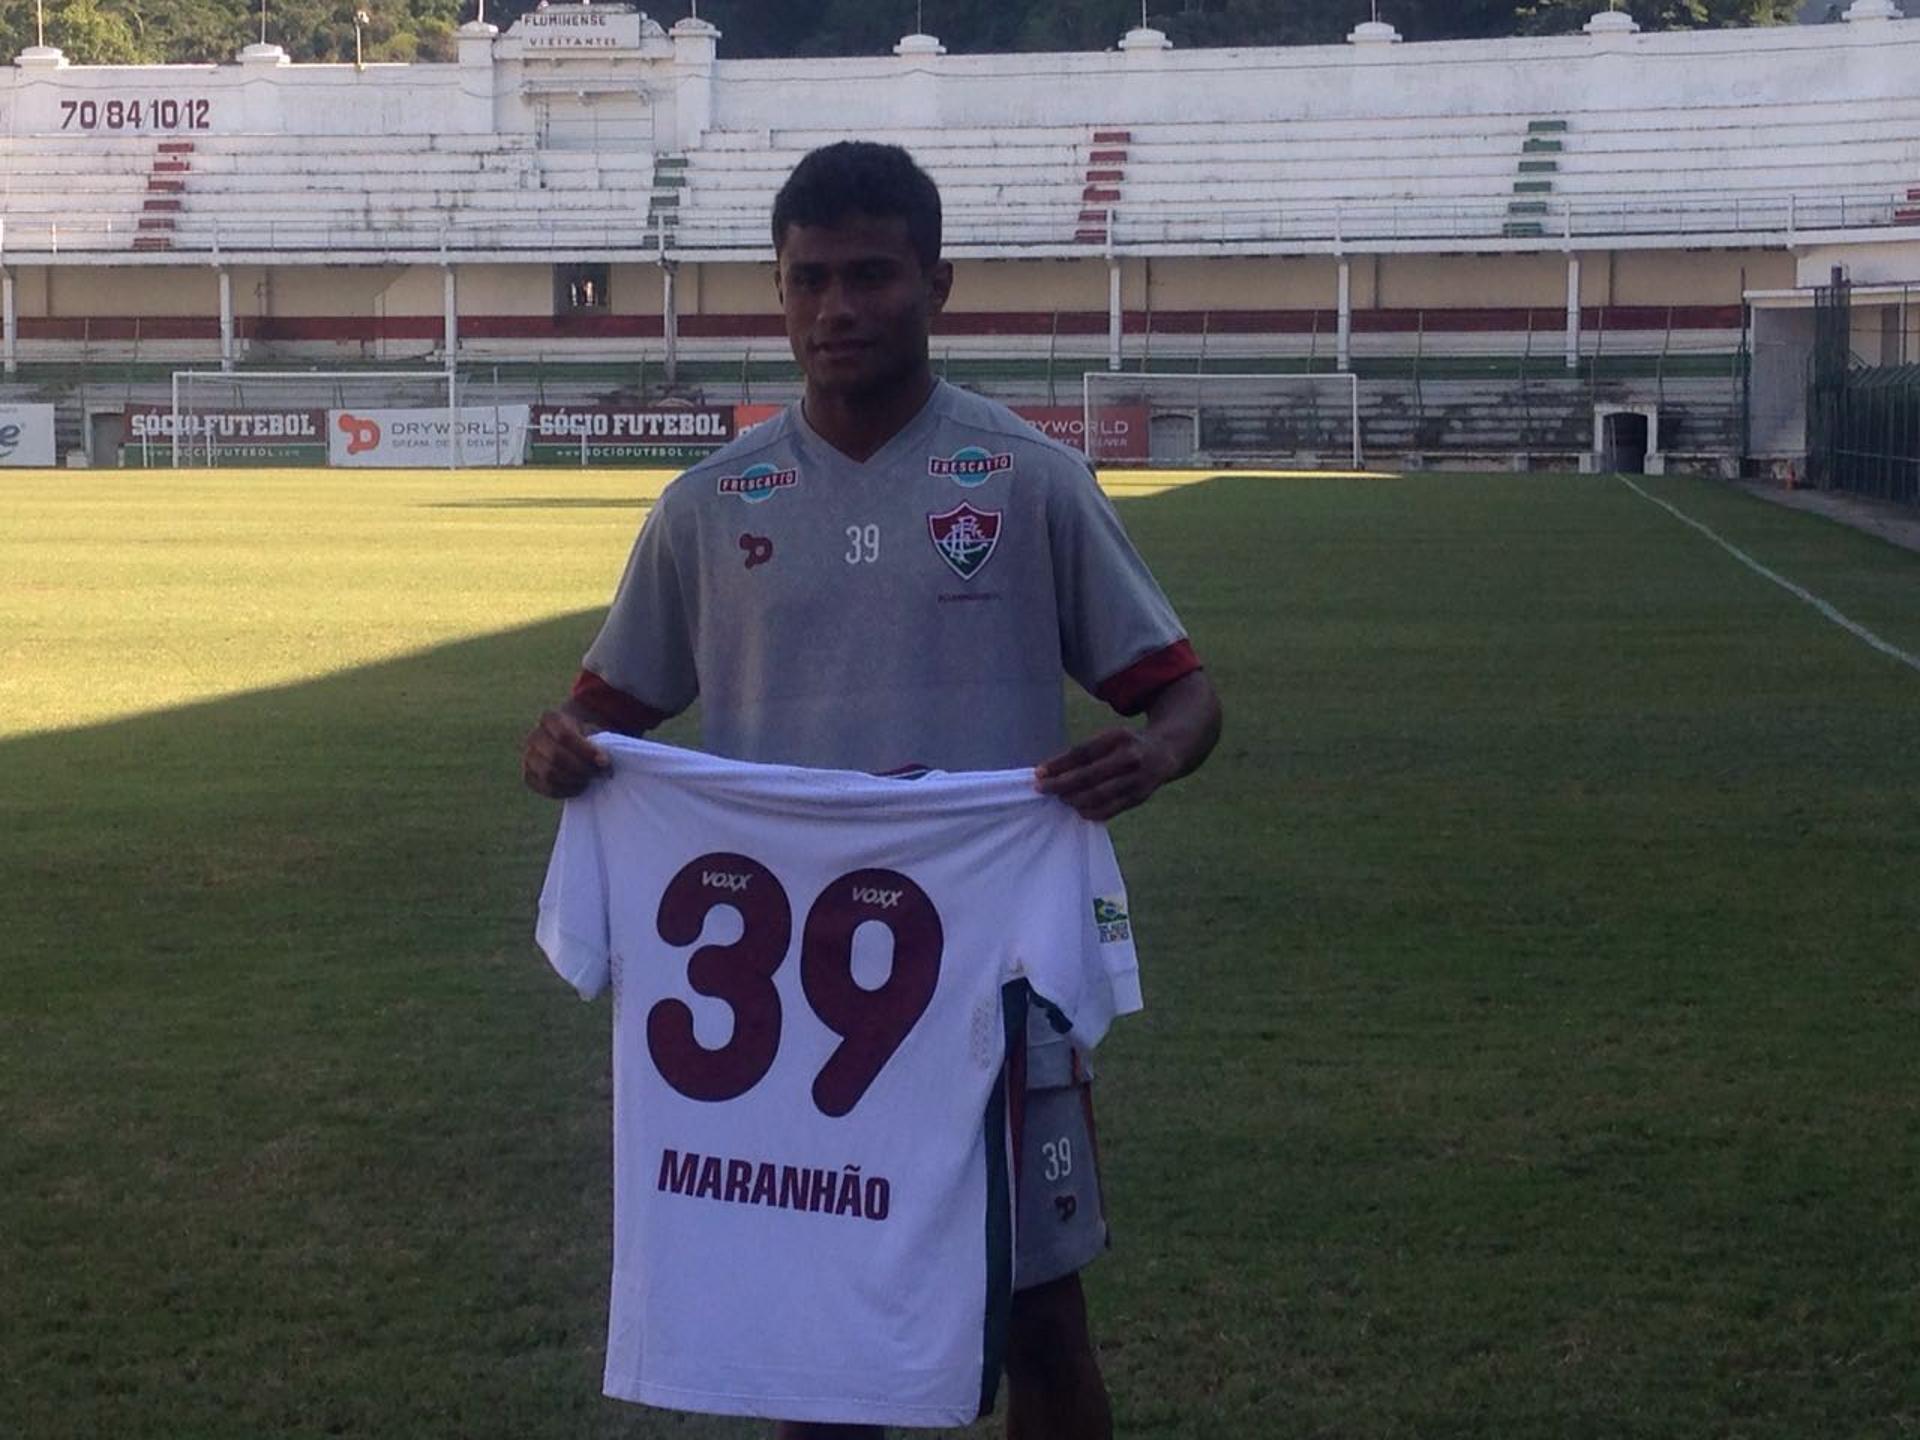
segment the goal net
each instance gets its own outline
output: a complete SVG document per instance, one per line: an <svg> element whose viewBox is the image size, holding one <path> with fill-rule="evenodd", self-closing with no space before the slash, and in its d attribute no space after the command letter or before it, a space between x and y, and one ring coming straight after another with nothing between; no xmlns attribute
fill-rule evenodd
<svg viewBox="0 0 1920 1440"><path fill-rule="evenodd" d="M325 465L329 463L329 416L361 410L420 410L454 418L462 386L445 369L401 371L173 371L169 406L129 407L128 463L151 465ZM493 463L481 455L470 463Z"/></svg>
<svg viewBox="0 0 1920 1440"><path fill-rule="evenodd" d="M1350 372L1315 374L1204 374L1094 371L1084 374L1085 437L1088 456L1099 464L1219 465L1278 464L1362 468L1358 378Z"/></svg>

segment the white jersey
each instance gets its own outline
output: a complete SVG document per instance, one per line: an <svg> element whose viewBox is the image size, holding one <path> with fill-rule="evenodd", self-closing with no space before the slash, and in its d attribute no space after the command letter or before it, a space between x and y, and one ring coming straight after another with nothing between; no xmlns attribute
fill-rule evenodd
<svg viewBox="0 0 1920 1440"><path fill-rule="evenodd" d="M605 1388L608 1395L677 1409L811 1421L933 1427L962 1425L992 1405L1010 1297L1013 1211L1008 1098L1030 990L1084 1048L1140 1000L1126 899L1105 831L1035 790L1030 770L882 779L856 773L746 764L603 733L613 772L566 806L541 902L538 939L557 970L588 999L612 982L614 1002L615 1241Z"/></svg>

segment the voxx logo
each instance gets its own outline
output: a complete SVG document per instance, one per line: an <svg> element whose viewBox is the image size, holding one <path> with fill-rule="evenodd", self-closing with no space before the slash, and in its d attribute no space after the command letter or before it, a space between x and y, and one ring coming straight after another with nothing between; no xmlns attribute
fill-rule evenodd
<svg viewBox="0 0 1920 1440"><path fill-rule="evenodd" d="M708 888L722 890L732 893L744 892L751 880L751 874L704 870L701 873L701 883Z"/></svg>

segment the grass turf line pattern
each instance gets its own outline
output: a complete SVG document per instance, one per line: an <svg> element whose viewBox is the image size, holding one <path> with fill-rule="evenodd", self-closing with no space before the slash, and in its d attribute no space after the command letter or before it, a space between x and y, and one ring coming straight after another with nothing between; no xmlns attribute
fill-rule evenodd
<svg viewBox="0 0 1920 1440"><path fill-rule="evenodd" d="M1666 501L1650 494L1623 474L1619 479L1635 494L1666 511L1719 546L1748 568L1812 607L1833 623L1878 651L1920 673L1920 658L1886 641L1869 629L1850 619L1822 598L1764 565L1707 526L1687 515Z"/></svg>

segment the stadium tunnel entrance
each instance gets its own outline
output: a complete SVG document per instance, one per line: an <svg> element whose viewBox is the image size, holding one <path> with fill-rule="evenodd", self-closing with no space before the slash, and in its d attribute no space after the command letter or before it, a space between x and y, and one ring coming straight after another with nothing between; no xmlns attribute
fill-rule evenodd
<svg viewBox="0 0 1920 1440"><path fill-rule="evenodd" d="M1595 408L1592 468L1600 473L1665 474L1665 458L1660 449L1659 408L1652 406L1603 406Z"/></svg>

